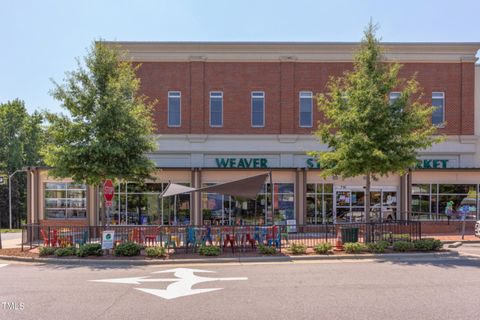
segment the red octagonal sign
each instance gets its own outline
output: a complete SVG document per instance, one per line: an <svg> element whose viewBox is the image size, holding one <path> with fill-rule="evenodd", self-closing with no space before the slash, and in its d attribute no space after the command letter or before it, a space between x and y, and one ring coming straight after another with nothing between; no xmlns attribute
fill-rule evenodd
<svg viewBox="0 0 480 320"><path fill-rule="evenodd" d="M107 181L106 179L103 185L103 195L106 202L111 202L113 198L114 194L114 188L112 180L108 179Z"/></svg>

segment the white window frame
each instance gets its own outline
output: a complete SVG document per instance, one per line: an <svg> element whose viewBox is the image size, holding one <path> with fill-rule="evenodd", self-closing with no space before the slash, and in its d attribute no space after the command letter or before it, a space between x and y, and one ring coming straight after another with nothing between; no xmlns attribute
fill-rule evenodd
<svg viewBox="0 0 480 320"><path fill-rule="evenodd" d="M265 109L265 92L263 91L252 91L251 94L251 126L253 127L262 128L260 127L265 127L265 116L266 118ZM262 125L254 125L253 122L253 100L255 95L255 98L260 98L260 94L263 101L262 111L263 115L263 121Z"/></svg>
<svg viewBox="0 0 480 320"><path fill-rule="evenodd" d="M210 91L209 96L209 110L210 114L209 115L209 121L210 127L223 127L223 91ZM217 94L219 95L213 97L216 98L221 98L221 124L219 125L212 125L212 103L211 105L212 99L212 94Z"/></svg>
<svg viewBox="0 0 480 320"><path fill-rule="evenodd" d="M445 96L445 92L437 91L433 91L431 97L432 105L433 107L433 100L435 99L439 99L441 98L443 100L442 109L442 123L438 124L434 124L436 127L441 128L445 127L445 103L446 99ZM435 94L437 94L441 96L441 97L434 97ZM433 118L432 119L433 121Z"/></svg>
<svg viewBox="0 0 480 320"><path fill-rule="evenodd" d="M299 94L299 127L304 128L309 128L313 127L313 92L309 91L300 91ZM302 125L301 120L301 112L302 114L301 108L301 104L302 98L310 98L311 99L310 112L310 125Z"/></svg>
<svg viewBox="0 0 480 320"><path fill-rule="evenodd" d="M167 126L170 127L181 127L182 117L181 104L182 106L181 97L181 91L168 91L167 100ZM171 125L170 122L170 100L171 96L173 98L179 98L179 124Z"/></svg>
<svg viewBox="0 0 480 320"><path fill-rule="evenodd" d="M401 94L402 93L397 91L393 91L389 93L389 101L391 104L392 100L392 96L393 94L398 95L395 99L395 100L400 98Z"/></svg>

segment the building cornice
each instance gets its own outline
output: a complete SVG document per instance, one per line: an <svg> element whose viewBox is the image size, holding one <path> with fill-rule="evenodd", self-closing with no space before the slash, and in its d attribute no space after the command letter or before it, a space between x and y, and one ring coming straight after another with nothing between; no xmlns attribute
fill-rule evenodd
<svg viewBox="0 0 480 320"><path fill-rule="evenodd" d="M205 61L210 62L252 62L256 61L269 62L291 61L296 62L353 62L353 54L359 47L359 43L349 42L105 42L111 45L116 45L128 52L128 56L134 61L143 62L154 62L158 61L173 62ZM385 49L385 59L389 61L410 62L476 62L476 54L480 47L480 43L426 43L381 43Z"/></svg>

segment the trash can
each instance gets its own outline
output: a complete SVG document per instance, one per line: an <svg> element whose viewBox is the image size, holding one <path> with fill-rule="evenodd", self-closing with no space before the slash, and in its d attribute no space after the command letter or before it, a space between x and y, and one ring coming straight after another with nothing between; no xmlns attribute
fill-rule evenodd
<svg viewBox="0 0 480 320"><path fill-rule="evenodd" d="M341 229L342 243L353 242L358 242L359 227L342 227Z"/></svg>

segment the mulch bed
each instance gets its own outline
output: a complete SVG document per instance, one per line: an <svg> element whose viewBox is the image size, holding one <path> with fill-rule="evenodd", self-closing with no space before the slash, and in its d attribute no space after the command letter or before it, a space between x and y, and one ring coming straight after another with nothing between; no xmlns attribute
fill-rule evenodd
<svg viewBox="0 0 480 320"><path fill-rule="evenodd" d="M0 255L7 256L27 257L39 258L38 250L36 253L35 251L31 252L29 250L25 249L25 251L22 251L21 248L7 248L5 249L0 249Z"/></svg>
<svg viewBox="0 0 480 320"><path fill-rule="evenodd" d="M187 252L186 254L183 249L181 252L175 253L171 252L166 258L149 258L144 255L129 257L125 257L112 255L94 256L85 257L80 259L103 260L109 260L113 259L118 260L168 260L172 259L179 260L183 259L210 258L208 257L202 256L197 253ZM222 253L218 256L211 258L232 258L249 257L272 256L286 256L284 257L293 256L317 255L316 254L313 249L308 248L306 254L298 255L294 255L287 250L283 250L275 255L263 255L255 251L251 251L243 252L237 251L233 253L229 250ZM0 255L33 258L39 258L38 247L30 250L26 248L23 252L20 248L9 248L7 249L0 249ZM335 250L327 255L345 255L345 251L339 251ZM77 259L77 256L59 257L68 261L68 259ZM401 254L401 252L394 251L386 248L385 253L397 253ZM41 257L44 258L58 258L54 255ZM405 253L422 253L419 251L409 251ZM363 251L358 254L370 254L370 252ZM444 252L449 251L444 249L435 252Z"/></svg>

